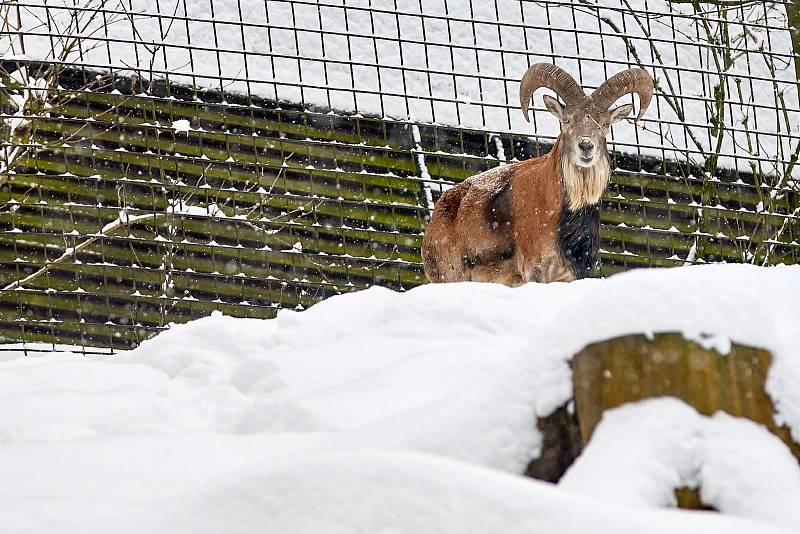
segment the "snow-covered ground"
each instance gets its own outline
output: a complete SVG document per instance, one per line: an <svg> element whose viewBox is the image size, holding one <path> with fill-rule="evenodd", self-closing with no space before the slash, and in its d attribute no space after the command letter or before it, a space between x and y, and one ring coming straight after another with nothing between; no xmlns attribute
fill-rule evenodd
<svg viewBox="0 0 800 534"><path fill-rule="evenodd" d="M700 331L771 350L775 359L768 378L768 392L796 440L800 433L800 267L706 266L627 272L605 279L511 288L487 284L427 285L400 294L379 287L329 299L303 312L284 311L274 320L237 319L218 315L177 326L128 353L103 358L66 354L23 355L0 350L0 532L268 532L297 533L424 532L749 533L797 532L800 468L783 444L754 423L719 414L707 419L677 400L663 399L625 406L607 414L586 451L558 486L518 476L541 447L535 421L571 399L570 356L589 342L628 333L680 331L694 338ZM674 486L700 484L704 499L721 510L721 514L669 510Z"/></svg>
<svg viewBox="0 0 800 534"><path fill-rule="evenodd" d="M151 68L174 81L309 104L350 112L552 137L558 134L557 121L546 112L535 113L533 126L526 123L518 109L518 81L530 63L553 62L569 70L588 91L614 73L637 64L634 54L657 78L661 88L639 129L625 123L614 129L612 137L623 151L686 159L688 151L712 151L716 148L714 87L723 84L727 93L723 122L728 128L720 144L721 165L749 171L753 158L765 158L763 171L780 173L799 139L788 137L800 119L791 41L783 3L765 2L720 12L714 4L701 2L702 16L694 12L691 4L654 0L589 0L585 2L497 0L347 0L197 0L129 0L118 9L115 1L106 2L107 13L85 29L80 55L72 54L69 60L119 71L141 69L145 77ZM93 8L104 0L31 0L20 11L25 55L38 59L51 57L54 43L42 21L47 20L42 4L50 8L52 32L77 36L71 16L77 6ZM0 55L21 52L21 43L0 36ZM712 54L726 38L729 53ZM534 104L542 111L540 94Z"/></svg>

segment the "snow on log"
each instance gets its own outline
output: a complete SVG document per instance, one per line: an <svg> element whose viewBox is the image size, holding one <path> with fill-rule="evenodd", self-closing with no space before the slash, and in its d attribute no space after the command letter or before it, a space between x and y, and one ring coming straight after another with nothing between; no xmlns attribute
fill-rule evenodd
<svg viewBox="0 0 800 534"><path fill-rule="evenodd" d="M764 387L773 357L768 350L734 343L720 337L706 336L690 339L679 333L661 333L653 336L629 335L590 344L572 359L575 412L577 417L569 420L580 427L574 431L561 430L561 436L579 433L583 447L587 445L606 411L625 404L653 397L675 397L685 402L701 414L710 416L720 411L757 422L781 439L796 458L800 459L800 445L793 440L788 427L776 423L774 406ZM675 488L679 507L699 508L704 506L696 489ZM576 446L571 440L561 446L573 451Z"/></svg>

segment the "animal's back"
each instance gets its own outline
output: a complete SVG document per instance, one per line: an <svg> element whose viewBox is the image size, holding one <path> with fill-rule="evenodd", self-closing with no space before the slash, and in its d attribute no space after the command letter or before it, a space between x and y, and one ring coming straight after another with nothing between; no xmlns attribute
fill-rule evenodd
<svg viewBox="0 0 800 534"><path fill-rule="evenodd" d="M510 259L506 244L511 230L511 204L510 177L519 163L488 170L472 177L446 191L437 202L423 239L422 248L423 263L427 279L432 282L451 282L477 279L469 274L477 263L496 263L495 259Z"/></svg>

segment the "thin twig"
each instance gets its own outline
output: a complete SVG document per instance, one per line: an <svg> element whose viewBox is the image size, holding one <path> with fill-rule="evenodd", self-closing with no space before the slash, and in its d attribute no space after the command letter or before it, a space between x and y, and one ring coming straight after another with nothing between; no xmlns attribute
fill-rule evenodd
<svg viewBox="0 0 800 534"><path fill-rule="evenodd" d="M58 265L73 257L79 252L84 250L100 239L110 237L121 229L145 220L150 220L163 214L151 213L130 217L129 218L125 212L121 212L118 218L104 226L100 232L83 241L74 247L67 248L63 254L54 260L48 263L35 272L0 289L0 293L17 289L49 272L53 267Z"/></svg>

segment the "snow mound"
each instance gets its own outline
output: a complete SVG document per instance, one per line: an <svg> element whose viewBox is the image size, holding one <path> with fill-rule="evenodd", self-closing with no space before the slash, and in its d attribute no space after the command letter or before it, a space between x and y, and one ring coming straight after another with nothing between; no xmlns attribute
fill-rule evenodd
<svg viewBox="0 0 800 534"><path fill-rule="evenodd" d="M653 534L706 534L714 532L729 534L786 534L790 531L753 522L716 515L676 511L630 509L564 492L548 484L417 453L370 452L357 455L350 453L325 453L293 458L246 472L239 472L186 496L167 503L166 507L143 518L129 517L102 524L103 531L116 533L163 532L200 534L250 534L254 532L307 534L385 532L416 534L430 532L523 534L539 532L639 534L644 531ZM83 524L61 532L85 532Z"/></svg>
<svg viewBox="0 0 800 534"><path fill-rule="evenodd" d="M538 453L541 439L534 423L571 399L570 357L588 343L631 333L679 331L692 338L705 333L771 350L775 358L767 384L780 418L800 437L800 267L761 268L739 264L628 272L605 279L511 288L488 284L428 285L400 294L380 287L329 299L303 312L284 311L274 320L239 319L218 315L177 326L128 353L103 358L48 354L26 357L0 350L0 468L4 498L0 502L0 530L58 529L72 522L87 530L135 515L134 526L144 521L199 532L227 510L240 510L244 521L273 521L287 532L313 531L312 523L338 525L335 513L351 517L353 524L340 532L359 532L382 517L399 532L417 532L414 516L431 523L426 531L461 532L464 524L477 525L473 532L496 532L491 519L506 517L505 531L522 524L522 514L547 525L569 525L586 532L617 532L662 511L632 511L645 502L652 507L669 504L663 493L665 474L654 473L647 485L632 475L621 487L629 496L611 507L583 505L601 497L579 484L592 499L571 497L566 490L515 478ZM689 458L689 468L668 464L676 480L721 480L719 475L698 473L695 459L706 450L723 451L702 466L727 472L736 457L745 463L750 456L725 447L728 434L757 443L756 451L778 451L759 428L717 417L709 420L664 408L663 417L689 429L702 427L703 447L663 433ZM744 487L763 496L747 503L709 483L703 493L724 511L784 526L796 520L780 500L770 509L771 492L753 481ZM688 526L681 532L700 531L703 524L730 533L723 518L674 512ZM601 508L616 519L601 524L575 523L574 507L585 510L588 518ZM782 452L767 452L775 462L758 464L764 473L778 473L786 462ZM393 495L410 510L394 523ZM335 503L357 496L366 504L342 510ZM657 442L641 460L659 462ZM462 506L470 509L463 524L453 519ZM507 500L492 498L493 491L509 493ZM795 489L787 482L780 486L788 497ZM638 421L633 410L620 418ZM483 509L487 523L473 519Z"/></svg>
<svg viewBox="0 0 800 534"><path fill-rule="evenodd" d="M749 420L735 417L719 412L712 417L703 417L682 401L672 398L662 398L642 401L607 411L587 447L558 484L568 491L625 506L638 507L675 505L674 488L700 488L702 501L722 512L756 519L769 520L790 528L800 526L800 510L796 505L800 500L800 466L785 444L761 426Z"/></svg>

